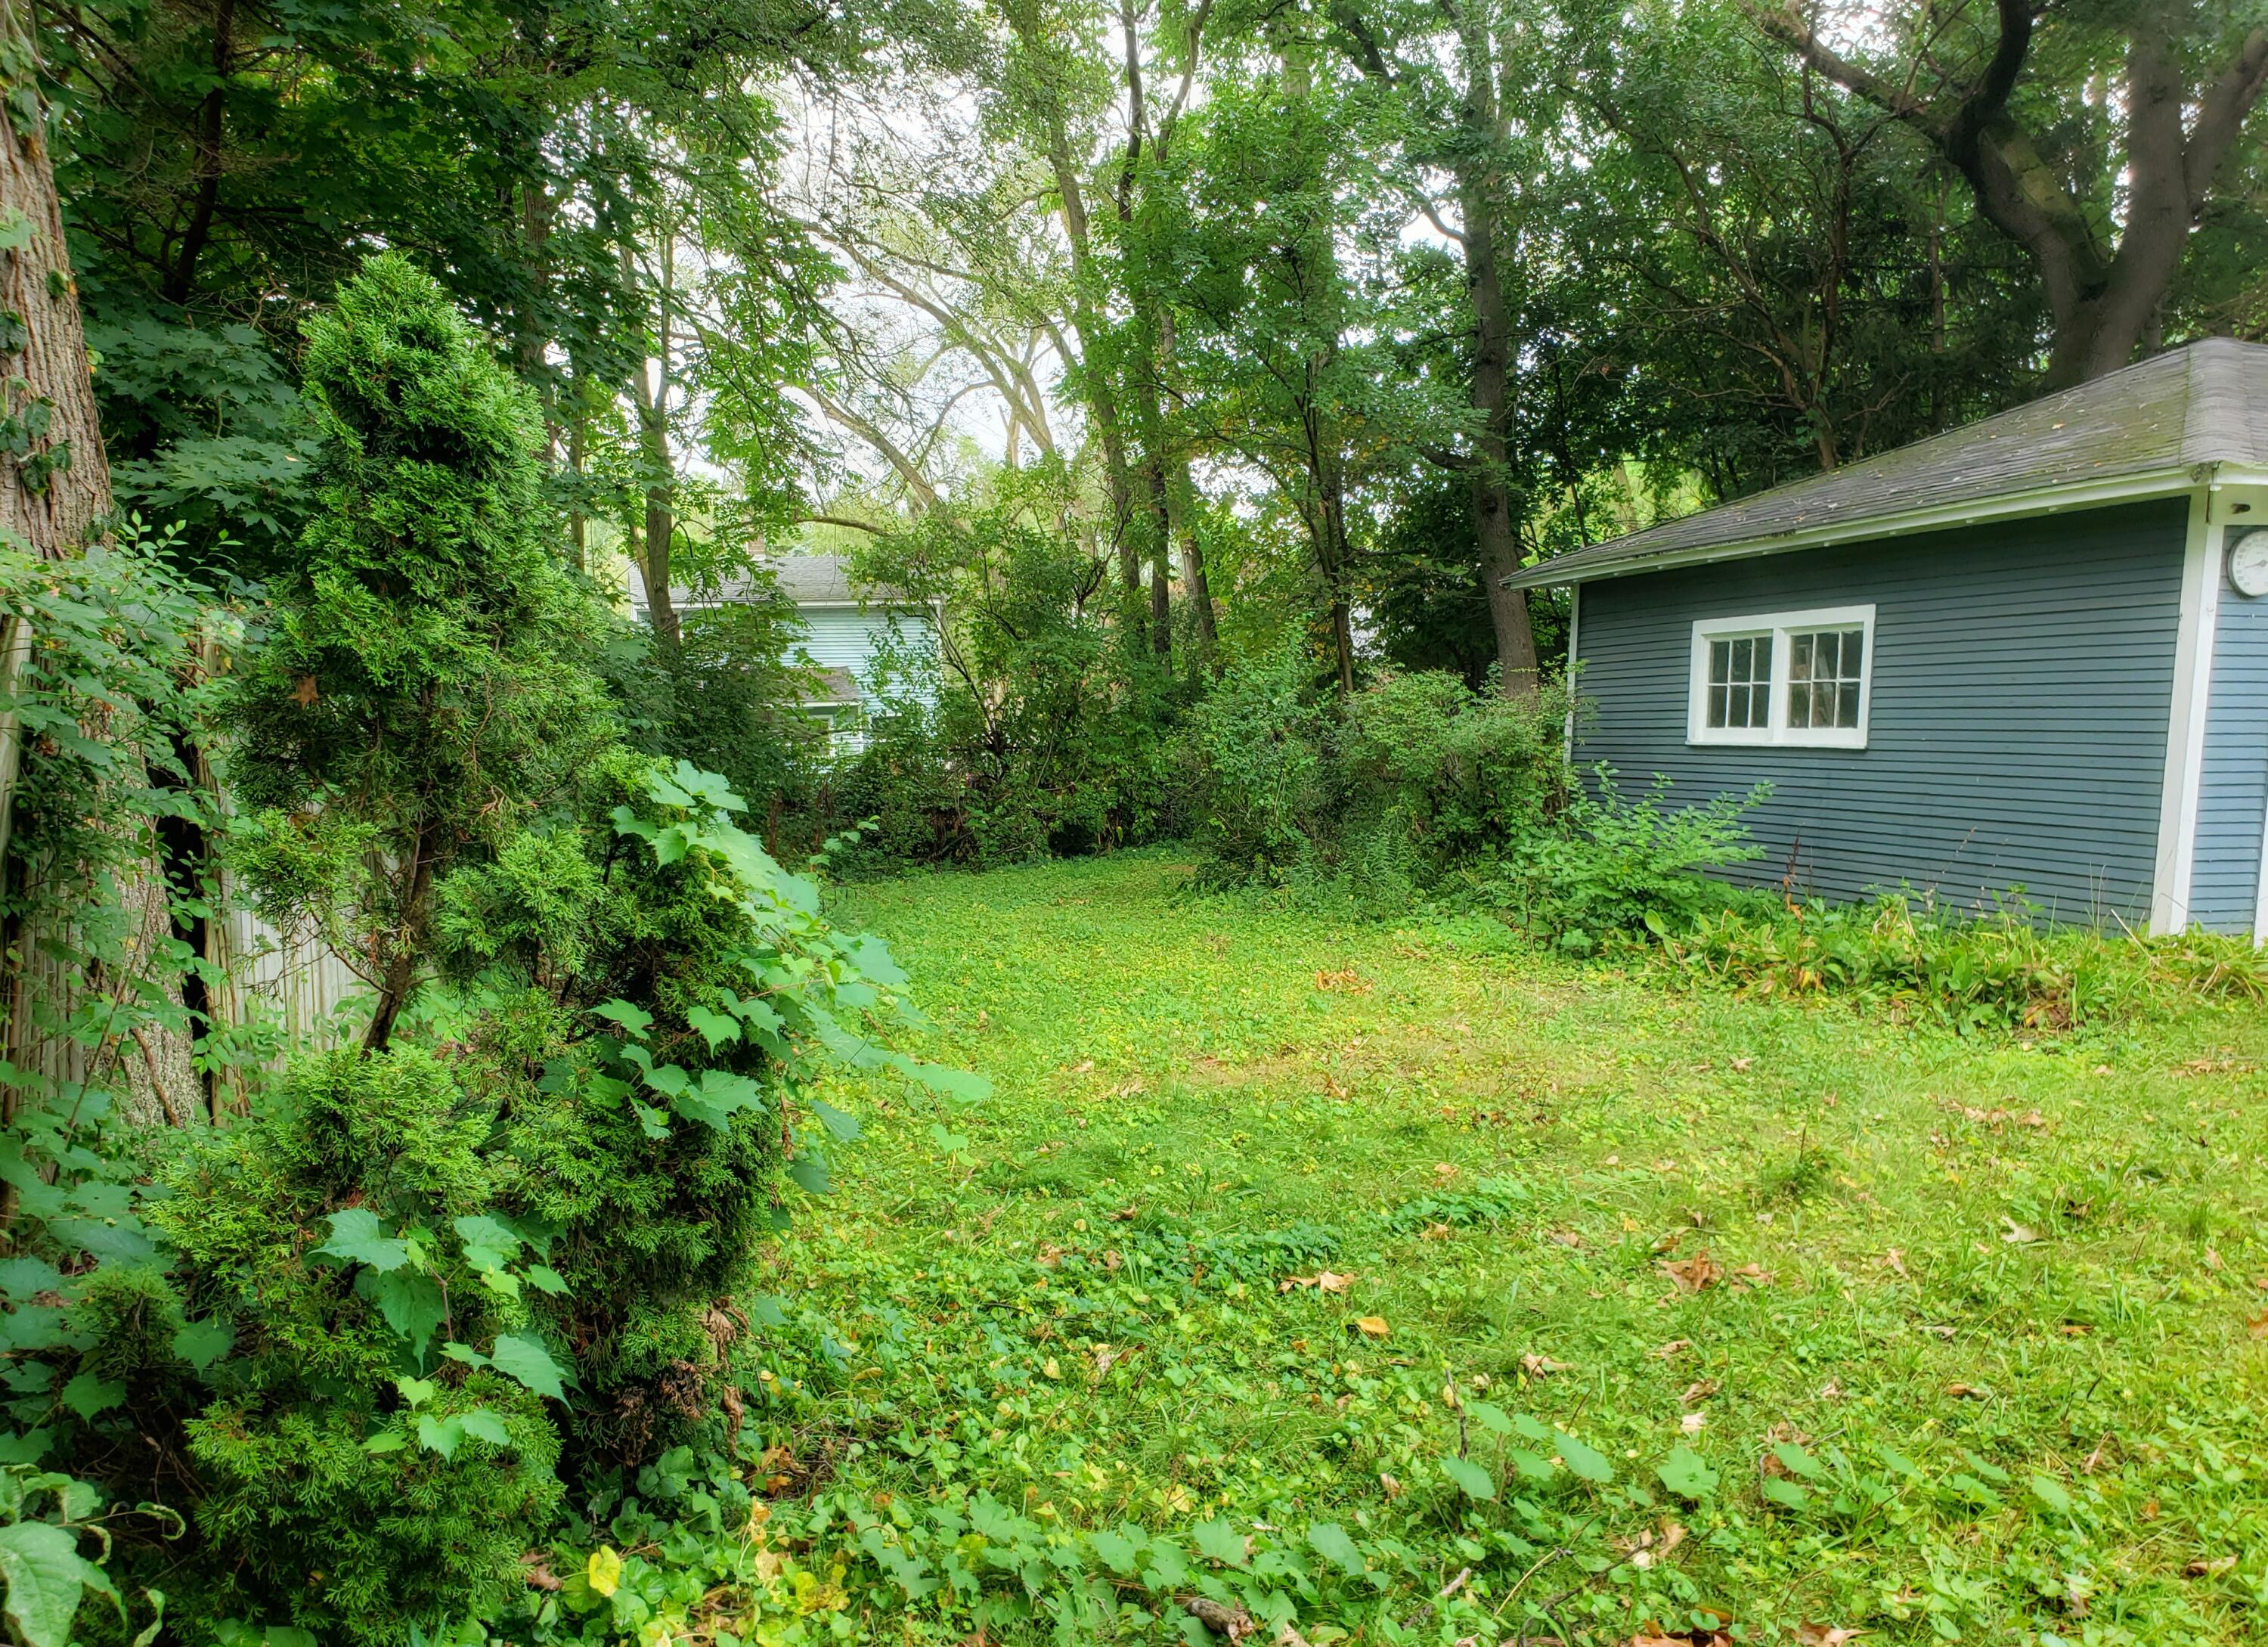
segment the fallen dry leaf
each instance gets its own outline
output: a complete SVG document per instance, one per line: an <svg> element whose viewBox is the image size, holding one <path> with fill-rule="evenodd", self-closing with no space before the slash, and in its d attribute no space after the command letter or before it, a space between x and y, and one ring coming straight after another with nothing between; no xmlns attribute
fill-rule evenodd
<svg viewBox="0 0 2268 1647"><path fill-rule="evenodd" d="M1073 1075L1090 1073L1095 1068L1095 1061L1092 1059L1087 1059L1072 1067L1071 1071Z"/></svg>
<svg viewBox="0 0 2268 1647"><path fill-rule="evenodd" d="M1904 1264L1904 1255L1902 1249L1893 1247L1887 1251L1881 1261L1903 1279L1911 1280Z"/></svg>
<svg viewBox="0 0 2268 1647"><path fill-rule="evenodd" d="M1379 1476L1381 1486L1389 1499L1398 1498L1403 1491L1403 1486L1398 1478L1390 1473L1381 1472Z"/></svg>
<svg viewBox="0 0 2268 1647"><path fill-rule="evenodd" d="M1533 1352L1522 1354L1521 1361L1522 1367L1529 1375L1541 1377L1572 1370L1571 1364Z"/></svg>
<svg viewBox="0 0 2268 1647"><path fill-rule="evenodd" d="M1436 1163L1433 1170L1437 1177L1446 1181L1456 1177L1460 1169L1454 1163L1444 1162Z"/></svg>
<svg viewBox="0 0 2268 1647"><path fill-rule="evenodd" d="M1680 1422L1681 1432L1687 1436L1696 1436L1702 1432L1706 1423L1706 1414L1701 1411L1696 1411L1682 1415Z"/></svg>
<svg viewBox="0 0 2268 1647"><path fill-rule="evenodd" d="M1801 1647L1840 1647L1866 1632L1858 1629L1808 1622L1799 1624L1795 1636Z"/></svg>
<svg viewBox="0 0 2268 1647"><path fill-rule="evenodd" d="M2235 1568L2238 1557L2232 1554L2211 1559L2202 1558L2193 1560L2185 1565L2183 1571L2184 1577L2198 1577L2216 1576Z"/></svg>
<svg viewBox="0 0 2268 1647"><path fill-rule="evenodd" d="M2005 1244L2029 1244L2039 1242L2043 1238L2037 1230L2019 1222L2004 1214L2002 1220L2007 1228L2000 1238Z"/></svg>
<svg viewBox="0 0 2268 1647"><path fill-rule="evenodd" d="M1963 1382L1955 1381L1945 1385L1945 1393L1957 1399L1982 1400L1990 1399L1990 1391L1986 1387L1972 1385Z"/></svg>
<svg viewBox="0 0 2268 1647"><path fill-rule="evenodd" d="M2268 1338L2268 1312L2264 1312L2249 1323L2249 1330L2251 1336L2257 1339Z"/></svg>
<svg viewBox="0 0 2268 1647"><path fill-rule="evenodd" d="M1822 1386L1819 1392L1819 1399L1832 1400L1845 1399L1845 1392L1836 1380L1831 1379Z"/></svg>
<svg viewBox="0 0 2268 1647"><path fill-rule="evenodd" d="M1584 1244L1580 1236L1570 1230L1551 1232L1550 1239L1555 1243L1571 1249L1580 1250ZM2264 1278L2261 1285L2268 1288L2268 1278Z"/></svg>
<svg viewBox="0 0 2268 1647"><path fill-rule="evenodd" d="M1683 1337L1668 1341L1649 1352L1651 1357L1666 1361L1673 1358L1679 1354L1692 1348L1692 1340Z"/></svg>
<svg viewBox="0 0 2268 1647"><path fill-rule="evenodd" d="M1363 1335L1371 1338L1382 1339L1388 1336L1390 1330L1387 1322L1383 1318L1376 1316L1366 1316L1358 1318L1353 1324L1354 1328Z"/></svg>
<svg viewBox="0 0 2268 1647"><path fill-rule="evenodd" d="M1716 1379L1704 1379L1696 1381L1690 1385L1680 1397L1681 1404L1690 1406L1707 1399L1716 1393L1720 1386Z"/></svg>
<svg viewBox="0 0 2268 1647"><path fill-rule="evenodd" d="M1751 1288L1761 1288L1772 1284L1774 1278L1771 1273L1764 1270L1760 1265L1752 1262L1732 1272L1732 1279L1735 1285Z"/></svg>
<svg viewBox="0 0 2268 1647"><path fill-rule="evenodd" d="M1684 1293L1697 1293L1722 1280L1724 1272L1705 1249L1700 1249L1686 1259L1661 1260L1659 1267L1674 1281L1675 1291Z"/></svg>
<svg viewBox="0 0 2268 1647"><path fill-rule="evenodd" d="M1451 1228L1447 1223L1437 1222L1428 1224L1422 1233L1421 1238L1428 1240L1445 1240L1449 1238L1452 1233Z"/></svg>
<svg viewBox="0 0 2268 1647"><path fill-rule="evenodd" d="M1753 1066L1753 1058L1745 1056L1733 1060L1731 1067L1735 1072L1745 1073Z"/></svg>
<svg viewBox="0 0 2268 1647"><path fill-rule="evenodd" d="M2205 1252L2205 1263L2209 1271L2218 1272L2223 1268L2223 1260L2216 1250L2208 1244Z"/></svg>
<svg viewBox="0 0 2268 1647"><path fill-rule="evenodd" d="M1334 971L1317 971L1314 976L1316 988L1321 991L1355 993L1368 993L1372 987L1372 984L1352 968Z"/></svg>
<svg viewBox="0 0 2268 1647"><path fill-rule="evenodd" d="M316 677L311 675L300 676L291 695L294 701L301 706L311 705L318 700L319 695Z"/></svg>

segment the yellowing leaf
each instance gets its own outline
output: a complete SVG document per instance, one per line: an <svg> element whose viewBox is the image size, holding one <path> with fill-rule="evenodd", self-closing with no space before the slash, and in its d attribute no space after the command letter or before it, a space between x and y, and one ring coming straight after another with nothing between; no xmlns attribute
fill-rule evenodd
<svg viewBox="0 0 2268 1647"><path fill-rule="evenodd" d="M612 1597L618 1588L622 1567L622 1557L609 1546L603 1546L587 1559L585 1573L585 1581L595 1593L604 1597Z"/></svg>
<svg viewBox="0 0 2268 1647"><path fill-rule="evenodd" d="M1376 1316L1366 1316L1357 1319L1353 1325L1363 1336L1377 1339L1388 1337L1390 1328L1383 1318Z"/></svg>

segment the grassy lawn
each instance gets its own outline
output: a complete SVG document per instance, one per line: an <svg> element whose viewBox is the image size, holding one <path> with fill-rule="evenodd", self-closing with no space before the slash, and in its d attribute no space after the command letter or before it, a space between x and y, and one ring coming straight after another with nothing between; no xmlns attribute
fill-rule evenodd
<svg viewBox="0 0 2268 1647"><path fill-rule="evenodd" d="M1959 1041L1830 1008L1749 1002L1421 926L1403 929L1192 895L1171 856L1138 854L976 877L920 878L848 890L840 915L887 936L941 1027L925 1053L986 1072L998 1090L983 1106L941 1110L882 1084L821 1094L865 1122L777 1258L769 1365L752 1414L770 1442L771 1532L805 1540L822 1586L804 1602L840 1634L876 1640L1218 1640L1182 1605L1209 1596L1214 1621L1270 1642L1734 1641L2067 1643L2253 1643L2268 1636L2267 1019L2256 1008L2211 1008L2055 1038Z"/></svg>

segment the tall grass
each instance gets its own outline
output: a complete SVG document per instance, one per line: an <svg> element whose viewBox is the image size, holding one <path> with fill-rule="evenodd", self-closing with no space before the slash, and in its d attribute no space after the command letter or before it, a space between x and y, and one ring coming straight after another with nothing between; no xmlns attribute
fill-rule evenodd
<svg viewBox="0 0 2268 1647"><path fill-rule="evenodd" d="M2247 941L2195 931L2152 939L2120 931L2042 927L2021 906L1969 920L1948 917L1926 900L1889 894L1872 905L1734 906L1699 915L1685 931L1665 933L1660 948L1668 963L1687 974L1760 997L1845 996L1878 1006L1898 1017L1964 1031L1992 1027L2053 1030L2150 1008L2176 995L2257 1001L2268 999L2268 958Z"/></svg>

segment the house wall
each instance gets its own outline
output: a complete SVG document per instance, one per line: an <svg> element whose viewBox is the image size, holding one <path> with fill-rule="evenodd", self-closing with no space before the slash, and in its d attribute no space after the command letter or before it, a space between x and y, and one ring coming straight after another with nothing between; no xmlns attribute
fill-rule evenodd
<svg viewBox="0 0 2268 1647"><path fill-rule="evenodd" d="M1625 794L1642 790L1654 773L1671 779L1670 801L1689 805L1769 781L1771 797L1748 816L1763 856L1727 878L1847 900L1905 884L1955 906L1986 906L2014 887L2059 920L2148 920L2172 692L2188 504L2169 499L1626 577L1585 585L1580 595L1578 759L1612 767ZM1691 626L1697 619L1868 602L1877 605L1868 745L1864 750L1686 743Z"/></svg>
<svg viewBox="0 0 2268 1647"><path fill-rule="evenodd" d="M895 649L902 654L924 655L934 651L934 634L922 614L846 607L805 607L798 609L807 631L799 646L819 667L847 668L858 680L864 693L873 685L875 654L886 638L896 632ZM893 681L892 688L927 702L933 698L933 682L925 679Z"/></svg>
<svg viewBox="0 0 2268 1647"><path fill-rule="evenodd" d="M2264 826L2268 828L2268 597L2245 597L2227 581L2225 554L2216 571L2220 580L2188 918L2215 931L2252 933L2258 915ZM2230 531L2228 546L2233 549L2239 534Z"/></svg>

